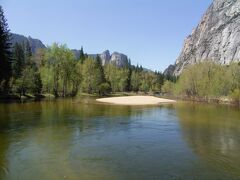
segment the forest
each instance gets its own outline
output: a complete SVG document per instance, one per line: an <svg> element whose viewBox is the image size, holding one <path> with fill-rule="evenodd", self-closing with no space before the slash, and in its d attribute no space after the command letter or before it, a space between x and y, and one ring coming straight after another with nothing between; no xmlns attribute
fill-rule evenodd
<svg viewBox="0 0 240 180"><path fill-rule="evenodd" d="M79 57L74 56L73 52L65 45L55 43L45 49L38 49L36 53L32 53L31 47L28 41L21 43L11 44L11 37L6 18L4 16L2 8L0 10L1 14L0 25L1 46L0 87L0 93L2 97L10 94L15 95L20 97L25 96L38 96L46 94L51 94L57 97L75 96L81 93L95 94L102 96L107 95L111 93L131 91L138 92L160 92L165 79L171 80L171 77L166 77L160 72L155 72L145 69L141 66L133 66L130 62L123 67L118 67L112 63L106 64L104 67L99 56L95 58L89 56L81 49Z"/></svg>
<svg viewBox="0 0 240 180"><path fill-rule="evenodd" d="M240 63L231 63L228 65L222 65L214 63L210 61L198 63L188 66L183 72L177 79L176 83L171 82L166 80L162 88L162 92L172 96L186 98L200 99L206 101L213 99L224 99L228 100L228 98L236 102L240 102Z"/></svg>
<svg viewBox="0 0 240 180"><path fill-rule="evenodd" d="M147 93L179 97L195 97L204 99L224 97L230 97L235 101L240 101L240 63L232 63L229 65L221 65L208 61L188 66L179 77L169 76L157 71L155 72L145 69L141 66L132 65L130 59L128 64L123 67L119 67L112 63L107 64L103 66L99 56L93 57L89 56L81 49L79 57L76 57L67 45L55 43L45 49L39 49L33 55L29 42L11 44L11 37L6 18L4 16L2 8L0 7L0 93L0 97L3 98L12 95L19 97L26 96L41 97L39 96L52 95L59 97L76 96L82 93L92 94L100 96L110 95L119 92L136 92Z"/></svg>

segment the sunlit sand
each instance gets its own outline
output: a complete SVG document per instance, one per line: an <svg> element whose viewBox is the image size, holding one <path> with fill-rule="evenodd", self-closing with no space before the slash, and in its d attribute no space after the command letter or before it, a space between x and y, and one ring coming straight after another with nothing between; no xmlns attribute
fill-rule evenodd
<svg viewBox="0 0 240 180"><path fill-rule="evenodd" d="M99 102L114 104L121 105L153 105L169 103L174 103L177 101L168 99L154 97L152 96L125 96L123 97L117 97L105 98L95 99Z"/></svg>

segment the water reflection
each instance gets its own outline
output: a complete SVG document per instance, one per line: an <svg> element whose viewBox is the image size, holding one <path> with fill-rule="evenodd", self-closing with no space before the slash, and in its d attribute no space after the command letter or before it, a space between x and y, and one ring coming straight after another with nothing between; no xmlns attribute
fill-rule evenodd
<svg viewBox="0 0 240 180"><path fill-rule="evenodd" d="M126 132L129 128L129 118L137 117L141 116L142 111L137 109L133 109L127 106L113 106L98 104L92 100L88 100L84 99L84 103L69 99L68 100L45 101L32 103L0 105L0 128L1 132L0 145L0 153L1 179L18 179L19 175L23 179L32 179L35 177L40 177L44 179L58 179L67 176L71 179L87 178L96 177L107 179L113 179L110 166L105 167L104 162L110 160L102 155L98 154L98 150L102 148L107 150L107 146L99 144L99 139L105 139L106 132L111 132L115 127L122 128ZM90 162L102 162L96 167L91 167L97 163ZM87 155L90 150L91 154Z"/></svg>
<svg viewBox="0 0 240 180"><path fill-rule="evenodd" d="M239 128L239 112L225 107L219 107L184 104L164 106L133 107L129 106L115 106L98 103L92 99L75 99L63 100L59 99L52 101L46 101L18 104L0 104L0 179L33 179L37 177L41 179L155 179L185 179L191 177L196 177L204 179L208 177L215 179L238 177L240 164L238 152L240 145ZM228 176L231 172L232 176Z"/></svg>
<svg viewBox="0 0 240 180"><path fill-rule="evenodd" d="M186 141L193 151L204 161L208 163L211 167L220 169L222 171L236 175L240 177L240 157L239 153L240 147L240 113L238 109L233 110L232 108L224 106L218 106L194 104L179 104L177 107L177 114L180 120L180 124L182 129L183 135Z"/></svg>

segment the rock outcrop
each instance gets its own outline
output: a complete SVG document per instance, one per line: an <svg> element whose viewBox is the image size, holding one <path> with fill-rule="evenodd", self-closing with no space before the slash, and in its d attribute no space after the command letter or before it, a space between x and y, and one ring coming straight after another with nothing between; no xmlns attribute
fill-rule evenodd
<svg viewBox="0 0 240 180"><path fill-rule="evenodd" d="M119 67L122 67L127 65L128 63L128 57L125 55L121 53L115 52L111 55L111 59L110 62L114 64Z"/></svg>
<svg viewBox="0 0 240 180"><path fill-rule="evenodd" d="M163 74L166 76L172 76L174 72L175 68L175 66L173 65L169 65L167 69L165 70Z"/></svg>
<svg viewBox="0 0 240 180"><path fill-rule="evenodd" d="M103 65L109 64L110 63L114 64L119 67L123 67L127 65L128 65L129 61L128 63L128 57L124 54L116 52L113 52L111 55L109 50L104 51L103 53L99 54L87 54L89 58L90 57L96 59L97 55L101 58L102 64ZM80 57L76 55L80 54L78 52L78 50L72 50L76 56L77 58Z"/></svg>
<svg viewBox="0 0 240 180"><path fill-rule="evenodd" d="M119 67L123 67L127 65L129 63L128 61L128 57L124 54L116 52L113 52L111 55L109 51L110 50L107 50L102 53L100 54L99 55L102 61L102 65L105 65L109 63L112 63ZM93 57L93 55L90 56Z"/></svg>
<svg viewBox="0 0 240 180"><path fill-rule="evenodd" d="M111 56L109 50L104 51L102 54L100 54L101 61L102 59L102 64L104 65L109 63L111 59Z"/></svg>
<svg viewBox="0 0 240 180"><path fill-rule="evenodd" d="M174 66L175 66L173 73L173 75L177 75L181 74L182 70L189 65L204 61L213 61L220 64L229 64L230 62L239 61L240 59L240 0L214 0L202 18L199 24L186 39L184 43L184 46L180 55L177 59ZM172 69L172 65L170 68Z"/></svg>

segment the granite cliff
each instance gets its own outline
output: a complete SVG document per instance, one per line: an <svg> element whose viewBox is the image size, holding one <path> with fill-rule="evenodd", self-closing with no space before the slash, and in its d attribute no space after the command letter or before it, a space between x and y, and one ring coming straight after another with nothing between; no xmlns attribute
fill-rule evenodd
<svg viewBox="0 0 240 180"><path fill-rule="evenodd" d="M176 76L180 75L184 68L185 68L189 65L204 61L212 61L221 64L228 64L232 62L238 62L240 59L240 0L214 0L203 16L199 24L185 40L183 48L180 55L177 59L174 66L169 66L170 68L166 69L164 73L171 73Z"/></svg>
<svg viewBox="0 0 240 180"><path fill-rule="evenodd" d="M101 54L100 55L101 61L102 59L102 64L104 65L110 63L116 64L118 67L122 67L128 64L128 57L125 55L121 53L115 52L114 51L111 55L109 51L110 50L107 50L105 51Z"/></svg>

